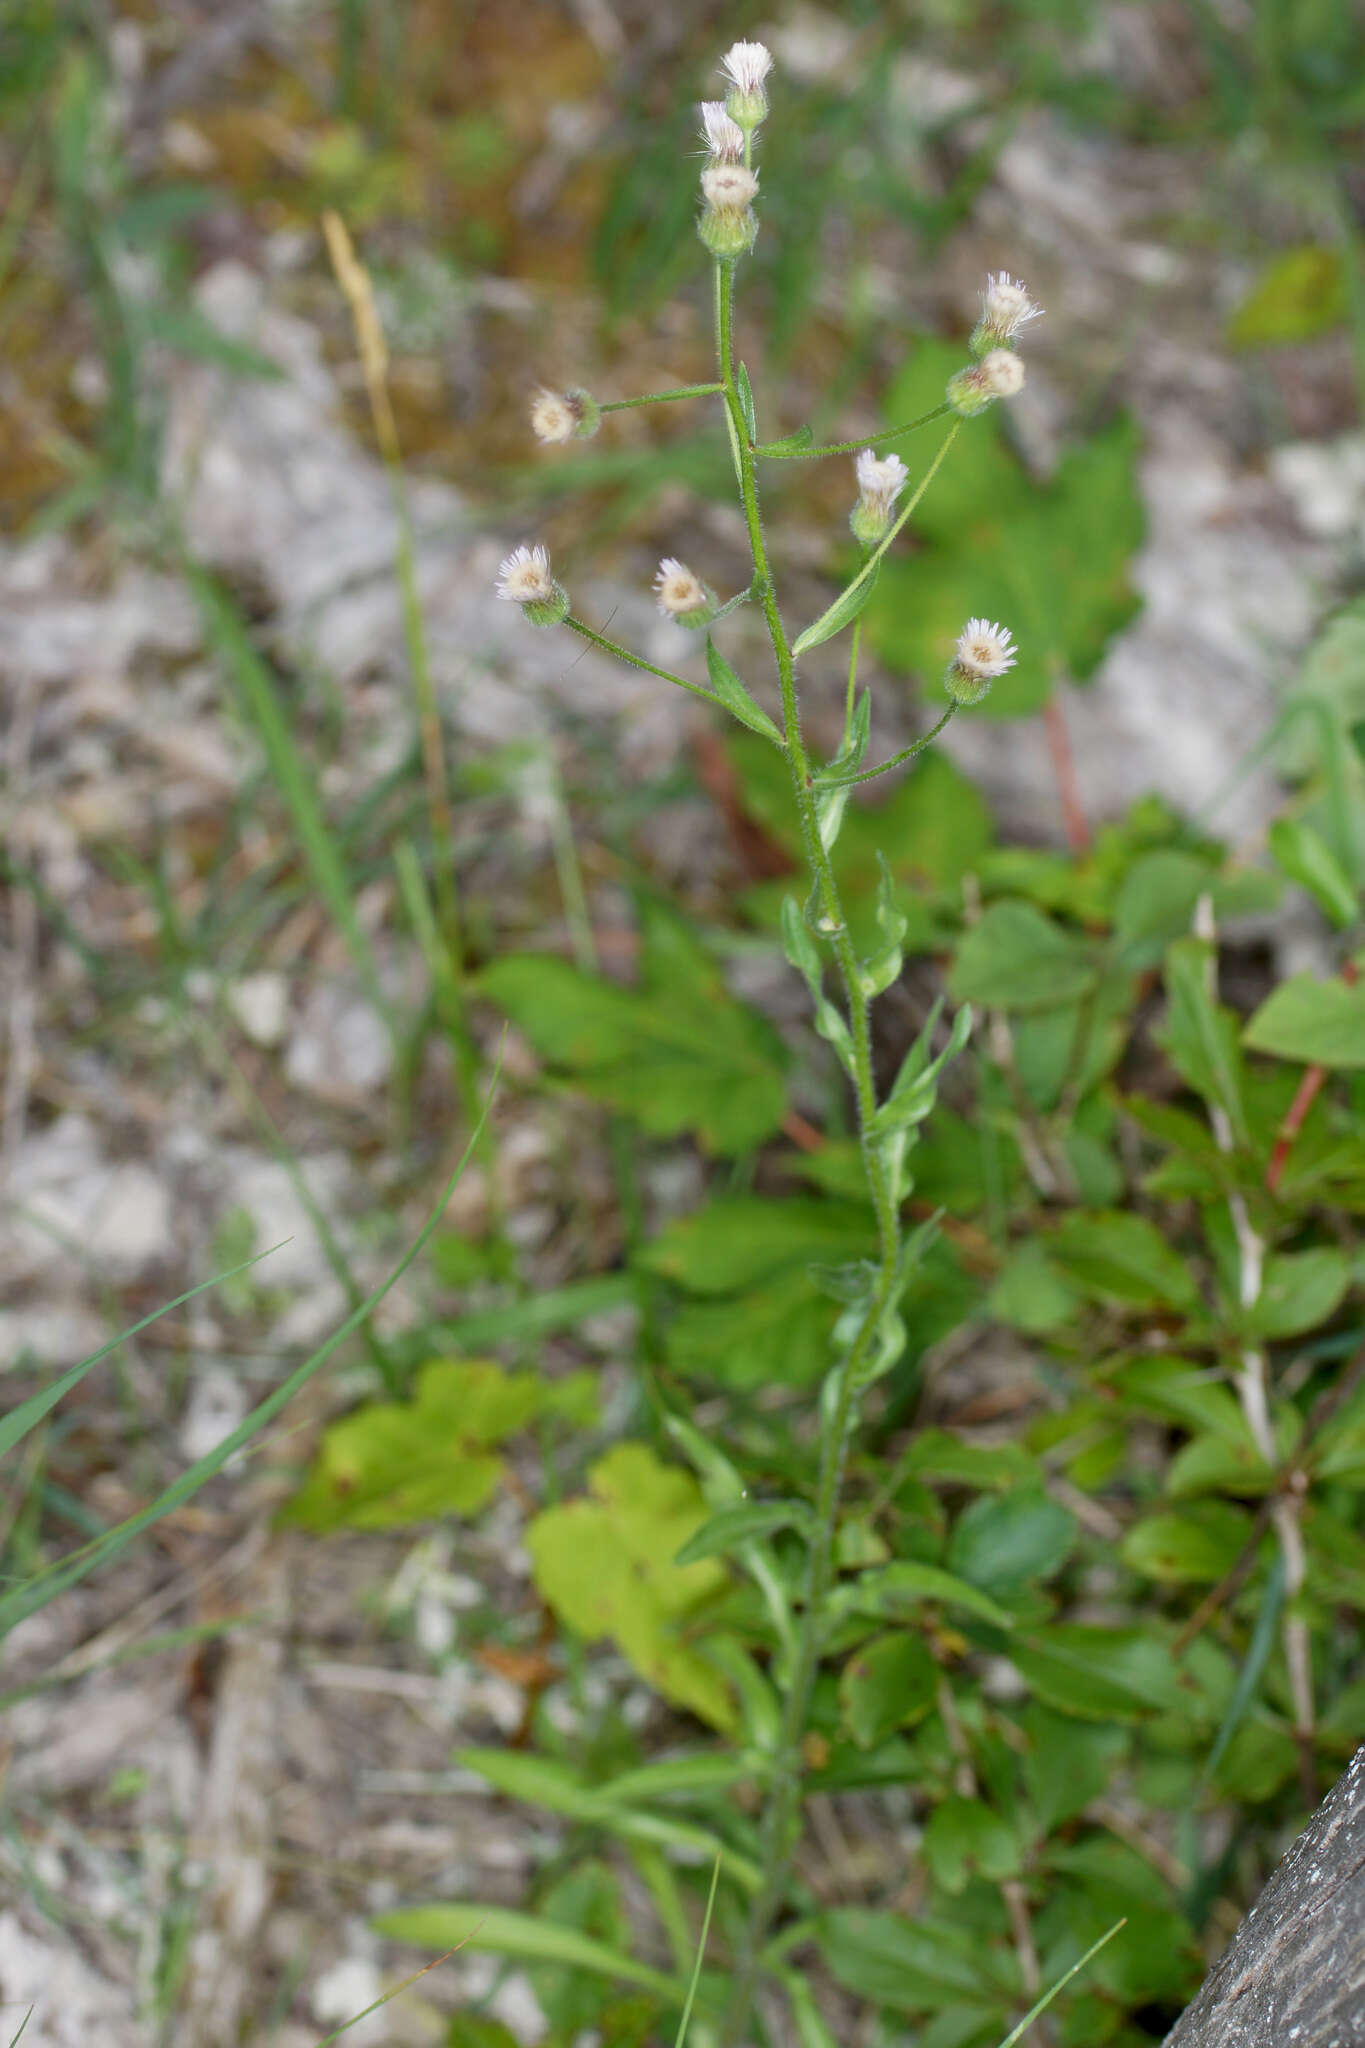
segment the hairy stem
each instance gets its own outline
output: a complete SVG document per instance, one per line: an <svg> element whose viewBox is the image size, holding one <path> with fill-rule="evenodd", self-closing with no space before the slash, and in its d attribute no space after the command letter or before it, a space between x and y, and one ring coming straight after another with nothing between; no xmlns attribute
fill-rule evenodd
<svg viewBox="0 0 1365 2048"><path fill-rule="evenodd" d="M816 885L823 927L832 942L844 988L853 1052L853 1078L864 1166L879 1228L880 1266L869 1307L847 1353L832 1367L821 1398L821 1435L813 1533L808 1556L804 1608L761 1830L762 1881L751 1905L747 1934L720 2034L721 2048L737 2048L747 2028L764 1946L782 1907L799 1827L804 1738L824 1627L826 1602L833 1575L834 1540L847 1451L858 1417L862 1373L896 1284L900 1246L897 1207L885 1164L870 1131L876 1107L867 998L827 852L821 844L815 791L800 725L794 659L776 599L761 521L753 451L736 380L732 335L733 265L716 263L716 347L755 573L753 588L763 610L778 670L786 745L803 844Z"/></svg>
<svg viewBox="0 0 1365 2048"><path fill-rule="evenodd" d="M718 382L695 384L665 391L646 394L635 397L601 402L598 409L603 413L636 408L658 403L669 403L696 397L718 394L723 388Z"/></svg>

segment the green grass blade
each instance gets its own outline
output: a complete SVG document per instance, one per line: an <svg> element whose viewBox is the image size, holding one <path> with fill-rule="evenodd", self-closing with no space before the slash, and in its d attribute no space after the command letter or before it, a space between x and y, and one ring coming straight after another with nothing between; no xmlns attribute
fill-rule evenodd
<svg viewBox="0 0 1365 2048"><path fill-rule="evenodd" d="M703 1964L723 1856L718 1853L716 1857L693 1969L675 2040L675 2048L684 2048L685 2041Z"/></svg>
<svg viewBox="0 0 1365 2048"><path fill-rule="evenodd" d="M573 1325L598 1314L640 1302L640 1281L630 1272L614 1272L568 1283L537 1296L442 1321L435 1329L441 1343L458 1348L475 1348L487 1344L531 1340Z"/></svg>
<svg viewBox="0 0 1365 2048"><path fill-rule="evenodd" d="M1050 2006L1059 1994L1093 1959L1127 1923L1126 1916L1114 1924L1035 2004L1004 2040L999 2044L999 2048L1015 2048L1036 2019Z"/></svg>
<svg viewBox="0 0 1365 2048"><path fill-rule="evenodd" d="M316 2048L327 2048L360 2021L379 2009L448 1959L457 1951L452 1948L419 1969L384 1993L369 2006L355 2015L316 2044Z"/></svg>
<svg viewBox="0 0 1365 2048"><path fill-rule="evenodd" d="M1205 1786L1211 1780L1227 1748L1240 1725L1252 1701L1274 1644L1285 1592L1285 1572L1283 1555L1277 1552L1269 1570L1261 1604L1246 1657L1240 1669L1224 1718L1200 1775L1200 1784Z"/></svg>
<svg viewBox="0 0 1365 2048"><path fill-rule="evenodd" d="M141 1319L0 1419L0 1458L34 1429L58 1402L97 1364L120 1345L169 1312L207 1290L229 1280L270 1255L279 1245L269 1248L188 1290Z"/></svg>
<svg viewBox="0 0 1365 2048"><path fill-rule="evenodd" d="M141 1532L190 1498L282 1409L342 1343L374 1310L420 1253L437 1227L477 1141L490 1107L500 1065L499 1061L478 1123L440 1197L414 1243L383 1283L345 1320L338 1330L248 1415L233 1432L146 1507L91 1544L52 1565L0 1600L0 1636L118 1553Z"/></svg>
<svg viewBox="0 0 1365 2048"><path fill-rule="evenodd" d="M292 817L305 862L331 917L344 935L368 995L397 1043L397 1022L381 984L372 950L355 914L346 867L318 799L311 770L296 745L272 675L253 644L240 613L220 584L196 563L187 560L183 569L203 620L209 645L232 677L245 712L260 737L269 768Z"/></svg>
<svg viewBox="0 0 1365 2048"><path fill-rule="evenodd" d="M23 2034L32 2015L34 2009L31 2005L24 2017L17 2032L12 2038L9 2048L16 2048Z"/></svg>

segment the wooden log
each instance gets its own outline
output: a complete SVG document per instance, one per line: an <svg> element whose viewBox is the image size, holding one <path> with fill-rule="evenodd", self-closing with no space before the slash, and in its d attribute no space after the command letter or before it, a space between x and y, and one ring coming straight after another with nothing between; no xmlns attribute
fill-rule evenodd
<svg viewBox="0 0 1365 2048"><path fill-rule="evenodd" d="M1306 1829L1284 1857L1229 1946L1166 2040L1165 2048L1365 2048L1365 1750L1363 1746Z"/></svg>

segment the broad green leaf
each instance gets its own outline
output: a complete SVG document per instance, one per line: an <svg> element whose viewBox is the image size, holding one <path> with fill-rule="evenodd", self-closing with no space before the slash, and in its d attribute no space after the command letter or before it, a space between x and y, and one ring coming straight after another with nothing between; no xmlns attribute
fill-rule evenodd
<svg viewBox="0 0 1365 2048"><path fill-rule="evenodd" d="M813 1526L813 1513L807 1502L794 1500L746 1502L722 1508L699 1527L678 1552L675 1562L682 1566L705 1558L735 1554L747 1545L790 1527L807 1534Z"/></svg>
<svg viewBox="0 0 1365 2048"><path fill-rule="evenodd" d="M505 1467L495 1448L540 1417L557 1416L579 1428L590 1426L597 1408L593 1376L584 1371L555 1382L534 1371L511 1373L491 1362L438 1360L422 1368L413 1401L370 1405L327 1427L307 1480L282 1513L283 1523L315 1530L399 1528L445 1515L475 1515L495 1493Z"/></svg>
<svg viewBox="0 0 1365 2048"><path fill-rule="evenodd" d="M1174 1498L1186 1498L1204 1494L1227 1493L1248 1497L1262 1496L1274 1488L1274 1475L1253 1438L1248 1424L1243 1421L1240 1436L1212 1432L1195 1436L1175 1453L1166 1468L1165 1491Z"/></svg>
<svg viewBox="0 0 1365 2048"><path fill-rule="evenodd" d="M1148 1713L1188 1714L1203 1702L1199 1686L1174 1663L1167 1643L1153 1627L1108 1628L1079 1624L1057 1624L1031 1637L1012 1641L1007 1654L1038 1699L1063 1713L1099 1721L1135 1721Z"/></svg>
<svg viewBox="0 0 1365 2048"><path fill-rule="evenodd" d="M1309 340L1342 324L1347 316L1347 292L1340 252L1332 247L1307 244L1288 249L1268 264L1228 322L1228 341L1236 348L1289 345Z"/></svg>
<svg viewBox="0 0 1365 2048"><path fill-rule="evenodd" d="M661 1137L694 1130L712 1151L726 1155L748 1151L779 1126L786 1104L785 1074L791 1056L767 1020L730 995L708 954L676 914L652 903L641 909L641 987L632 989L589 975L550 955L512 955L496 961L478 977L478 989L506 1013L551 1065L571 1075L577 1085Z"/></svg>
<svg viewBox="0 0 1365 2048"><path fill-rule="evenodd" d="M1029 1798L1044 1833L1050 1833L1062 1822L1081 1812L1092 1800L1101 1796L1128 1750L1130 1738L1121 1727L1080 1722L1073 1717L1059 1714L1035 1700L1025 1708L1020 1721L1029 1742L1022 1767Z"/></svg>
<svg viewBox="0 0 1365 2048"><path fill-rule="evenodd" d="M463 1948L500 1954L523 1962L553 1963L642 1986L677 2008L686 1996L686 1984L637 1962L623 1952L578 1931L534 1914L490 1905L462 1904L418 1906L377 1915L372 1924L377 1932L391 1939L438 1950Z"/></svg>
<svg viewBox="0 0 1365 2048"><path fill-rule="evenodd" d="M1246 1420L1237 1398L1216 1369L1185 1358L1167 1355L1160 1357L1143 1357L1127 1362L1109 1376L1109 1383L1119 1392L1126 1407L1136 1412L1179 1423L1193 1431L1214 1433L1237 1445L1249 1440Z"/></svg>
<svg viewBox="0 0 1365 2048"><path fill-rule="evenodd" d="M1236 1562L1251 1531L1251 1516L1224 1501L1203 1501L1177 1511L1168 1511L1147 1517L1128 1530L1120 1546L1121 1556L1131 1569L1165 1584L1212 1583L1222 1578Z"/></svg>
<svg viewBox="0 0 1365 2048"><path fill-rule="evenodd" d="M706 642L706 660L711 687L735 717L755 732L779 745L783 745L782 735L772 720L752 698L739 676L716 647L708 634Z"/></svg>
<svg viewBox="0 0 1365 2048"><path fill-rule="evenodd" d="M916 529L924 544L914 555L889 554L864 620L871 645L892 669L917 672L933 690L950 658L964 619L978 614L1005 622L1020 645L1019 663L976 709L992 717L1016 717L1038 710L1063 675L1082 681L1094 672L1110 640L1140 607L1128 566L1143 538L1145 522L1136 476L1137 434L1131 420L1122 417L1065 455L1049 483L1037 485L1003 445L998 424L988 416L965 430L916 514Z"/></svg>
<svg viewBox="0 0 1365 2048"><path fill-rule="evenodd" d="M1005 1599L1031 1581L1052 1576L1065 1562L1075 1542L1076 1522L1072 1513L1039 1489L1011 1491L996 1497L984 1496L967 1506L954 1528L947 1555L948 1568L991 1595Z"/></svg>
<svg viewBox="0 0 1365 2048"><path fill-rule="evenodd" d="M1059 1328L1073 1317L1080 1301L1076 1291L1050 1261L1041 1246L1025 1245L1005 1261L994 1283L987 1304L989 1313L999 1321L1033 1336Z"/></svg>
<svg viewBox="0 0 1365 2048"><path fill-rule="evenodd" d="M1010 901L993 904L965 935L957 951L949 982L955 999L993 1008L1020 1009L1050 1008L1078 999L1094 986L1097 972L1086 946L1029 903Z"/></svg>
<svg viewBox="0 0 1365 2048"><path fill-rule="evenodd" d="M1326 916L1340 928L1347 928L1361 917L1361 897L1326 840L1312 826L1299 819L1281 818L1272 825L1268 836L1269 852L1285 874L1312 895Z"/></svg>
<svg viewBox="0 0 1365 2048"><path fill-rule="evenodd" d="M799 1197L776 1201L754 1195L719 1197L691 1215L669 1224L644 1250L639 1261L646 1269L694 1293L709 1295L729 1293L815 1260L834 1264L875 1250L875 1228L866 1209L856 1204Z"/></svg>
<svg viewBox="0 0 1365 2048"><path fill-rule="evenodd" d="M935 1704L940 1670L920 1635L902 1630L873 1638L850 1657L841 1677L839 1694L843 1725L860 1749L873 1749L900 1728L921 1720Z"/></svg>
<svg viewBox="0 0 1365 2048"><path fill-rule="evenodd" d="M989 1446L972 1442L940 1428L930 1427L918 1432L900 1463L900 1470L923 1479L976 1488L1008 1488L1038 1484L1042 1468L1021 1444L1009 1443Z"/></svg>
<svg viewBox="0 0 1365 2048"><path fill-rule="evenodd" d="M1149 1220L1135 1213L1122 1211L1073 1212L1063 1218L1048 1247L1053 1256L1082 1288L1097 1298L1149 1309L1168 1307L1192 1312L1201 1305L1198 1290L1188 1267Z"/></svg>
<svg viewBox="0 0 1365 2048"><path fill-rule="evenodd" d="M1020 1845L1008 1823L981 1800L953 1794L933 1808L924 1832L921 1852L934 1880L949 1893L962 1893L972 1877L978 1875L996 1883L1018 1875L1021 1867Z"/></svg>
<svg viewBox="0 0 1365 2048"><path fill-rule="evenodd" d="M1260 1007L1243 1030L1243 1043L1251 1049L1286 1059L1341 1069L1365 1069L1365 982L1348 983L1340 979L1322 982L1303 972L1282 983Z"/></svg>
<svg viewBox="0 0 1365 2048"><path fill-rule="evenodd" d="M1320 1247L1297 1253L1272 1254L1266 1261L1261 1291L1247 1318L1250 1328L1260 1336L1273 1340L1304 1334L1329 1319L1342 1302L1351 1279L1351 1264L1345 1253L1333 1247Z"/></svg>
<svg viewBox="0 0 1365 2048"><path fill-rule="evenodd" d="M696 1479L680 1468L664 1466L644 1444L622 1443L588 1470L589 1495L544 1510L530 1522L526 1536L539 1592L566 1626L588 1641L610 1635L631 1664L664 1697L722 1729L733 1727L734 1711L728 1687L688 1640L687 1621L726 1585L726 1574L713 1559L682 1567L674 1563L678 1551L707 1515Z"/></svg>
<svg viewBox="0 0 1365 2048"><path fill-rule="evenodd" d="M1199 896L1209 895L1216 918L1239 916L1256 909L1273 907L1281 892L1274 877L1260 870L1244 869L1221 873L1215 861L1180 848L1163 846L1141 855L1125 873L1113 905L1114 934L1125 966L1141 969L1159 961L1166 945L1189 932Z"/></svg>
<svg viewBox="0 0 1365 2048"><path fill-rule="evenodd" d="M994 1991L1012 1995L1019 1985L1012 1956L1006 1957L969 1930L918 1912L913 1920L889 1911L838 1909L822 1915L817 1933L828 1967L839 1983L867 2001L909 2014L930 2012L976 2000L985 2002Z"/></svg>

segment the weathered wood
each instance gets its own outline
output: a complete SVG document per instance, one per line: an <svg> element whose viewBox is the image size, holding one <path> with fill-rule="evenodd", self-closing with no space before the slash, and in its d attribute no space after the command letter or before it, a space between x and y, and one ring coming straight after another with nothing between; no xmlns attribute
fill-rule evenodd
<svg viewBox="0 0 1365 2048"><path fill-rule="evenodd" d="M1165 2048L1365 2048L1365 1748L1361 1748L1308 1827L1285 1856L1229 1946L1165 2042Z"/></svg>

